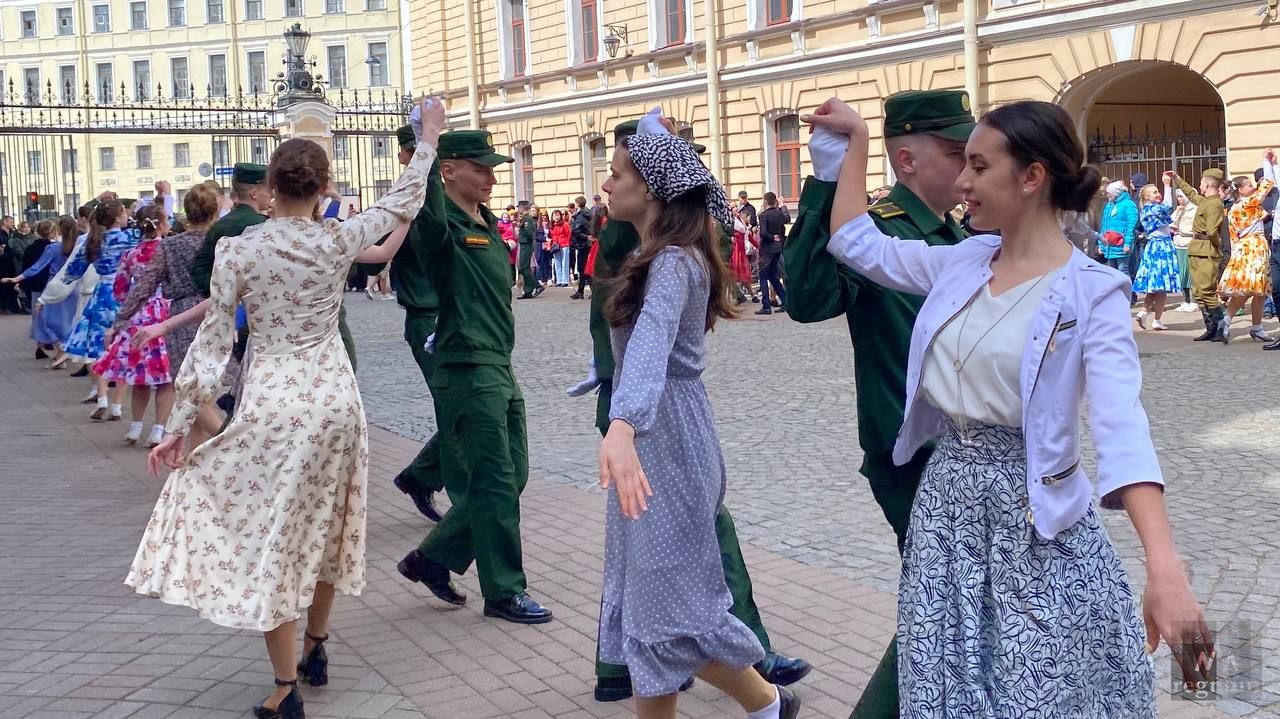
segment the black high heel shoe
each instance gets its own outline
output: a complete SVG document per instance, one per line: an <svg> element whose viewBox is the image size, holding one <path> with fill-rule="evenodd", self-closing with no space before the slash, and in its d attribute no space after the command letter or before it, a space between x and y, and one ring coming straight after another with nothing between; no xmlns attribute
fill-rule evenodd
<svg viewBox="0 0 1280 719"><path fill-rule="evenodd" d="M329 638L327 634L320 638L304 632L306 637L315 643L312 649L302 660L298 665L299 679L312 686L324 686L328 683L327 664L327 655L324 648L323 643Z"/></svg>
<svg viewBox="0 0 1280 719"><path fill-rule="evenodd" d="M253 714L258 719L305 719L303 700L297 685L297 680L282 680L277 678L274 683L280 687L291 687L289 694L273 709L265 706L265 701L259 703L253 707Z"/></svg>

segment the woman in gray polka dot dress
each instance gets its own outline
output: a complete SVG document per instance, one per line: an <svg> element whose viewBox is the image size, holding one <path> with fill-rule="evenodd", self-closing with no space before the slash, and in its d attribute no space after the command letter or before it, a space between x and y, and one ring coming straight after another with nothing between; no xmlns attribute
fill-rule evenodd
<svg viewBox="0 0 1280 719"><path fill-rule="evenodd" d="M717 319L735 316L727 292L732 280L717 251L712 221L729 217L724 191L685 141L666 133L634 135L616 149L604 190L610 194L610 216L633 223L641 235L641 246L623 267L614 295L606 307L618 368L608 431L601 448L600 480L608 490L606 549L599 638L601 660L629 666L639 718L674 717L679 687L695 675L730 694L751 719L794 719L800 700L785 688L771 686L751 667L765 655L755 635L729 612L732 600L725 582L714 526L715 513L724 496L726 477L711 407L701 376L704 365L704 338Z"/></svg>

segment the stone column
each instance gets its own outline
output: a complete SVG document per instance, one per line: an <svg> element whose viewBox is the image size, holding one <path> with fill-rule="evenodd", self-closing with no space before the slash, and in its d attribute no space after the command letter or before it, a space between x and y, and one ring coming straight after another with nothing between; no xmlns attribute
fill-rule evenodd
<svg viewBox="0 0 1280 719"><path fill-rule="evenodd" d="M333 157L333 137L332 128L336 112L334 107L325 102L310 99L284 103L276 115L276 127L282 140L297 138L307 139L321 145L332 161Z"/></svg>

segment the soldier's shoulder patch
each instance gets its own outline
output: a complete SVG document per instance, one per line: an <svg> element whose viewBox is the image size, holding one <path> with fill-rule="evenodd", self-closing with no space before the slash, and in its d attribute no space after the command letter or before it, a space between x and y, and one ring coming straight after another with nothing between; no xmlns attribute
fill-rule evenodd
<svg viewBox="0 0 1280 719"><path fill-rule="evenodd" d="M868 211L876 215L882 219L888 219L900 216L906 215L906 211L902 209L892 202L885 201L881 201L869 207Z"/></svg>

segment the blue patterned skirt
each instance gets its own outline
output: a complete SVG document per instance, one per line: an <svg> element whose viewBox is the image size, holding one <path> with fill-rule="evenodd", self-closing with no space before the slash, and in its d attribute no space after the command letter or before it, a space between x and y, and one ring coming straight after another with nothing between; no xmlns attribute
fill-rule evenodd
<svg viewBox="0 0 1280 719"><path fill-rule="evenodd" d="M1023 432L1009 427L974 424L968 427L969 445L963 444L955 425L948 426L922 477L910 518L899 595L899 678L903 719L1007 719L1034 717L1061 719L1155 719L1154 668L1144 651L1145 630L1121 564L1095 510L1049 541L1038 535L1029 520L1025 480L1026 458Z"/></svg>
<svg viewBox="0 0 1280 719"><path fill-rule="evenodd" d="M1139 268L1133 280L1133 291L1140 294L1160 292L1175 293L1182 292L1181 275L1177 253L1171 237L1159 235L1149 237L1145 247Z"/></svg>
<svg viewBox="0 0 1280 719"><path fill-rule="evenodd" d="M106 277L101 276L78 322L68 338L64 350L73 361L82 362L96 361L106 352L105 333L113 326L118 308L112 289L115 274Z"/></svg>

